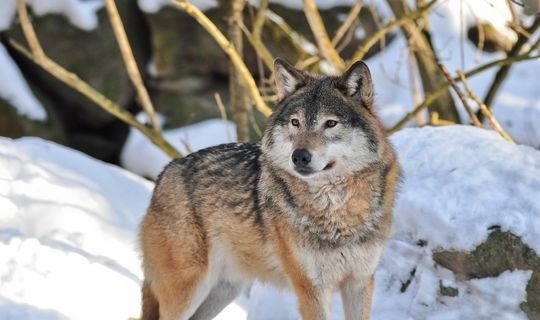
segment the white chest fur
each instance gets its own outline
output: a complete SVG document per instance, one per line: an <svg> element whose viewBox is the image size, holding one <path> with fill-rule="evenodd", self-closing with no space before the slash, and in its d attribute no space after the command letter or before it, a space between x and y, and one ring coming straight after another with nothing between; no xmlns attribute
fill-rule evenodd
<svg viewBox="0 0 540 320"><path fill-rule="evenodd" d="M383 247L377 244L358 244L350 246L332 249L300 249L300 259L309 278L317 285L324 287L332 287L336 289L342 281L349 277L360 279L373 274L379 260Z"/></svg>

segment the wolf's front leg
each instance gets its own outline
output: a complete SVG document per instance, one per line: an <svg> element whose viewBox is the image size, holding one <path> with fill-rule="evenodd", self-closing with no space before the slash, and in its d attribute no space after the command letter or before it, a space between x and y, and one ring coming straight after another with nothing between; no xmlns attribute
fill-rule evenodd
<svg viewBox="0 0 540 320"><path fill-rule="evenodd" d="M367 277L359 279L351 278L346 280L341 286L341 294L345 316L346 320L370 320L372 299L375 281L373 275Z"/></svg>
<svg viewBox="0 0 540 320"><path fill-rule="evenodd" d="M331 298L332 294L331 290L315 288L310 286L300 287L295 285L294 288L298 301L300 314L303 320L330 320L331 318L330 312Z"/></svg>

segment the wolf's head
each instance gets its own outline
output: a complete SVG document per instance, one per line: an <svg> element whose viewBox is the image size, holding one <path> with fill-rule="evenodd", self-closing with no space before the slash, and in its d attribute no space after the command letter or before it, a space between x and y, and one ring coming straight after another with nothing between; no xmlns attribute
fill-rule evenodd
<svg viewBox="0 0 540 320"><path fill-rule="evenodd" d="M310 75L291 66L281 59L276 59L274 68L279 98L277 109L268 121L262 143L262 148L266 159L274 166L307 180L329 180L350 175L380 160L379 144L385 139L384 129L373 112L373 89L369 68L362 62L356 62L340 77L319 77Z"/></svg>

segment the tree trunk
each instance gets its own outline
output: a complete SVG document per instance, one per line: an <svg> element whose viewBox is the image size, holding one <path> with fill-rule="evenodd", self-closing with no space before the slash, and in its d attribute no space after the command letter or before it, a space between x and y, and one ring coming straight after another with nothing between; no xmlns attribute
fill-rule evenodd
<svg viewBox="0 0 540 320"><path fill-rule="evenodd" d="M236 124L237 138L239 142L245 142L249 141L249 115L250 107L249 100L245 93L246 90L241 77L231 62L229 64L229 80L230 98L233 120ZM229 6L230 15L228 20L229 24L228 36L231 42L242 59L243 55L243 34L239 24L243 18L243 11L245 4L245 0L232 0L224 2Z"/></svg>

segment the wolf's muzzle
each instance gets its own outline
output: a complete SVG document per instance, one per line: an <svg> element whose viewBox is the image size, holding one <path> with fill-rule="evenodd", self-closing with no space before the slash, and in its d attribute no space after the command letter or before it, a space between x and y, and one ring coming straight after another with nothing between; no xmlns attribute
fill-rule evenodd
<svg viewBox="0 0 540 320"><path fill-rule="evenodd" d="M292 154L292 160L295 166L300 168L303 167L307 167L311 161L311 154L307 149L303 148L301 149L296 149Z"/></svg>

